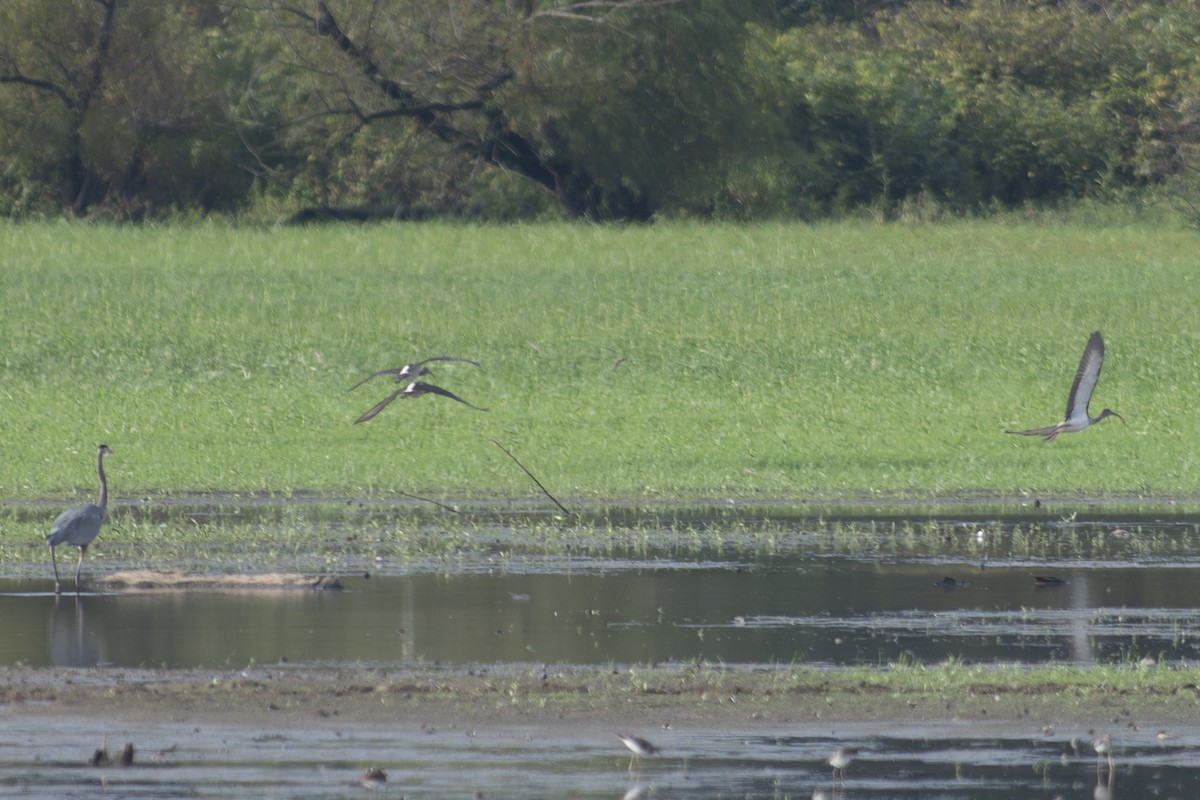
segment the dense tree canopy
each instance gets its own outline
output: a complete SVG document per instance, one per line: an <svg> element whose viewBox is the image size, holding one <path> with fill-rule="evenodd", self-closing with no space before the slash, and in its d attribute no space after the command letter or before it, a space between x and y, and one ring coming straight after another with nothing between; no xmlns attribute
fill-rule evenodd
<svg viewBox="0 0 1200 800"><path fill-rule="evenodd" d="M223 212L280 218L306 210L349 209L365 216L465 215L496 219L542 215L638 220L684 215L815 217L869 207L886 211L919 199L954 210L1012 206L1175 182L1195 182L1200 133L1200 20L1189 3L1145 0L988 0L883 2L874 0L267 0L9 0L0 13L0 215L50 214L127 219L166 214Z"/></svg>

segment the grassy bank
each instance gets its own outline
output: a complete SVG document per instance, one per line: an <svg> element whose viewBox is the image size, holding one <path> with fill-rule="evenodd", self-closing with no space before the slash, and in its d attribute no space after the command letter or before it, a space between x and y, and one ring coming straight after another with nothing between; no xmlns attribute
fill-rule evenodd
<svg viewBox="0 0 1200 800"><path fill-rule="evenodd" d="M1099 229L994 223L923 226L829 225L594 227L575 225L481 228L440 225L236 230L220 227L138 229L42 224L2 226L0 414L0 496L81 499L94 494L94 444L109 443L112 490L117 497L207 491L349 494L428 493L483 497L539 496L529 480L490 440L500 440L562 498L826 497L891 495L921 498L975 493L1006 498L1047 491L1132 498L1194 497L1200 352L1194 234L1144 228ZM1127 418L1048 444L1002 432L1057 422L1087 335L1097 328L1106 335L1107 359L1092 411L1109 406ZM429 380L491 410L484 414L437 396L397 402L367 424L352 421L392 389L381 377L349 394L346 389L374 370L439 353L475 358L485 366L435 365Z"/></svg>
<svg viewBox="0 0 1200 800"><path fill-rule="evenodd" d="M187 715L190 720L260 725L289 724L336 715L359 724L395 724L398 713L429 724L577 724L582 720L605 726L649 719L693 727L817 722L826 725L842 720L910 725L918 722L950 719L1011 726L1027 732L1062 727L1063 735L1092 726L1119 733L1144 727L1150 737L1156 726L1171 726L1177 736L1195 736L1198 671L1134 667L1046 668L974 667L951 664L926 667L893 667L885 669L823 670L800 667L736 672L702 664L670 668L549 669L542 667L522 671L374 670L292 670L225 673L122 671L118 680L70 681L45 670L5 669L0 698L15 716L96 714L124 722Z"/></svg>

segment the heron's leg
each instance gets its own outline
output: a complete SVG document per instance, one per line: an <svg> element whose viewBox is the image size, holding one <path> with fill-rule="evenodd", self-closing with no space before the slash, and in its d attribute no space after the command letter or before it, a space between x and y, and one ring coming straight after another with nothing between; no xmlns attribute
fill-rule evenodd
<svg viewBox="0 0 1200 800"><path fill-rule="evenodd" d="M77 563L77 567L75 573L75 586L77 594L79 593L79 577L83 559L87 549L87 545L81 545L80 550L79 559Z"/></svg>
<svg viewBox="0 0 1200 800"><path fill-rule="evenodd" d="M57 569L55 553L55 546L50 544L50 548L52 557L52 563L55 579L55 591L56 595L61 593L61 588Z"/></svg>

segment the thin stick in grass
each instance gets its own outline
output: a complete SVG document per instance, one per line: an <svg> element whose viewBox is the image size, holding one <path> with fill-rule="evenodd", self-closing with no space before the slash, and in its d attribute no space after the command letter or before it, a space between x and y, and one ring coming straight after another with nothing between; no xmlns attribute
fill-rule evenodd
<svg viewBox="0 0 1200 800"><path fill-rule="evenodd" d="M570 514L571 512L557 500L554 496L550 494L539 480L507 449L493 438L493 443L514 461L533 481L544 494L561 509L563 513Z"/></svg>
<svg viewBox="0 0 1200 800"><path fill-rule="evenodd" d="M444 509L457 513L461 513L458 509L435 500L428 498L403 492L397 492L402 496L434 504Z"/></svg>

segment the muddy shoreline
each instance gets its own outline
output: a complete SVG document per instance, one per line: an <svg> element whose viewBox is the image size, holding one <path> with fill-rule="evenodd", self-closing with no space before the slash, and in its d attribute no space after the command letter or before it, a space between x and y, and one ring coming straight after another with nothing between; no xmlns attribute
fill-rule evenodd
<svg viewBox="0 0 1200 800"><path fill-rule="evenodd" d="M72 717L96 717L112 723L189 722L273 729L327 723L385 728L401 724L443 727L570 726L646 729L680 727L713 729L821 725L849 722L887 727L944 721L978 723L1025 733L1052 728L1152 730L1168 728L1189 735L1200 735L1200 689L1186 676L1172 686L1136 689L1105 687L1074 679L1017 687L967 683L953 691L905 689L817 671L784 678L775 671L698 675L686 669L535 669L300 669L219 671L0 669L0 719Z"/></svg>

